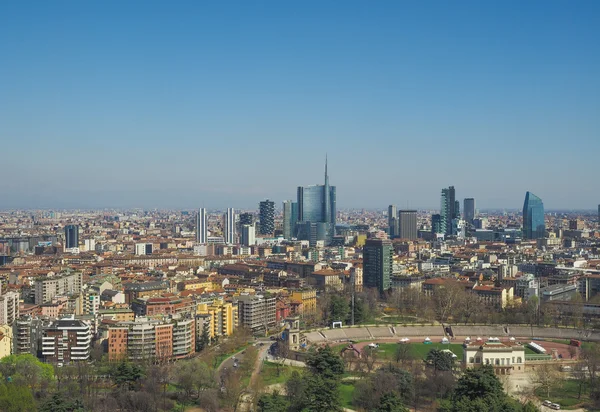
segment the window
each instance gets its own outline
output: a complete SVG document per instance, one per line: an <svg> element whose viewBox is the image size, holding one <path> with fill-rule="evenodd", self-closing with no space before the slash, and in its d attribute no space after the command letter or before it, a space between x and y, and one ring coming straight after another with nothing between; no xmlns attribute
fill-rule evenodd
<svg viewBox="0 0 600 412"><path fill-rule="evenodd" d="M517 363L520 363L518 364L522 363L522 358L520 357L517 358Z"/></svg>
<svg viewBox="0 0 600 412"><path fill-rule="evenodd" d="M495 362L496 366L497 365L501 364L499 363L499 359L496 359Z"/></svg>
<svg viewBox="0 0 600 412"><path fill-rule="evenodd" d="M476 357L475 360L475 361L477 364L481 363L481 359L480 357Z"/></svg>
<svg viewBox="0 0 600 412"><path fill-rule="evenodd" d="M475 361L473 357L472 357L469 359L469 363L474 363Z"/></svg>

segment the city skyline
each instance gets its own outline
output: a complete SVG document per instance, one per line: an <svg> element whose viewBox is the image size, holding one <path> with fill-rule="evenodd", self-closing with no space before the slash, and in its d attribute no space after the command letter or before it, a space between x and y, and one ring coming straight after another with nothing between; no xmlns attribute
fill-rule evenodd
<svg viewBox="0 0 600 412"><path fill-rule="evenodd" d="M549 209L590 209L599 203L600 184L592 171L600 145L598 120L600 88L597 21L599 2L534 2L490 4L469 3L428 5L385 1L377 8L366 2L287 4L272 3L258 7L240 2L235 8L219 4L113 3L4 4L0 36L20 40L2 44L3 64L0 68L0 113L3 165L11 178L0 180L0 208L51 208L146 207L150 208L251 207L266 197L278 202L294 198L294 187L320 180L322 153L328 152L340 208L382 208L391 203L412 209L433 208L438 204L439 188L454 184L458 198L475 197L480 208L518 208L526 190L540 195ZM381 173L382 165L393 165L393 173ZM203 153L198 162L189 153Z"/></svg>

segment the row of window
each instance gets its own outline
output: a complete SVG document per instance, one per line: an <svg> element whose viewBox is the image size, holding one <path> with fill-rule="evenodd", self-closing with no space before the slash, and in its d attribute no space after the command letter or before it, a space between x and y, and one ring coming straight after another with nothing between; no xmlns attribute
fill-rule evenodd
<svg viewBox="0 0 600 412"><path fill-rule="evenodd" d="M511 359L509 358L488 358L490 359L485 359L485 364L487 365L491 364L492 365L497 365L501 366L506 365L510 365L511 363ZM469 359L469 363L473 364L474 363L478 364L482 362L480 357L470 357ZM522 363L522 359L521 357L517 357L516 359L516 363L520 364ZM512 362L514 365L515 361L515 357L512 357Z"/></svg>

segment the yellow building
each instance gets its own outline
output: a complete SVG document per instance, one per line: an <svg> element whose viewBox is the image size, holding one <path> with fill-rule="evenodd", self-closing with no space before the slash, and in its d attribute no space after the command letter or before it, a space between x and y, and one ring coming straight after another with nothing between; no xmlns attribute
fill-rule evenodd
<svg viewBox="0 0 600 412"><path fill-rule="evenodd" d="M190 290L204 289L208 292L213 291L213 282L208 280L189 280L185 281L179 282L177 286L179 291Z"/></svg>
<svg viewBox="0 0 600 412"><path fill-rule="evenodd" d="M237 313L237 306L234 306L232 303L226 302L222 299L216 299L211 303L198 303L196 313L208 323L208 329L210 337L213 338L216 336L227 336L231 335L237 326L237 322L238 318Z"/></svg>
<svg viewBox="0 0 600 412"><path fill-rule="evenodd" d="M292 292L291 297L292 301L297 301L302 303L301 313L315 313L317 308L316 293L316 289L309 289L305 290L301 290Z"/></svg>
<svg viewBox="0 0 600 412"><path fill-rule="evenodd" d="M3 358L12 354L12 342L13 340L12 327L5 325L0 325L0 358Z"/></svg>

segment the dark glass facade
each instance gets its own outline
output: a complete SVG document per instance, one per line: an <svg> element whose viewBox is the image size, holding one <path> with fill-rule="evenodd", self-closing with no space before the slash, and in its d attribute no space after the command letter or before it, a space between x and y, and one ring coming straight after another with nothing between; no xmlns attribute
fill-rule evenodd
<svg viewBox="0 0 600 412"><path fill-rule="evenodd" d="M65 229L65 248L69 249L71 248L75 248L79 246L79 227L76 225L66 225L64 231Z"/></svg>
<svg viewBox="0 0 600 412"><path fill-rule="evenodd" d="M388 290L391 286L391 277L393 269L393 246L391 240L385 239L368 239L363 249L363 278L364 286L369 287L377 288L380 293Z"/></svg>
<svg viewBox="0 0 600 412"><path fill-rule="evenodd" d="M526 195L523 210L523 239L536 239L545 237L545 223L544 206L542 200L531 192L527 192Z"/></svg>

